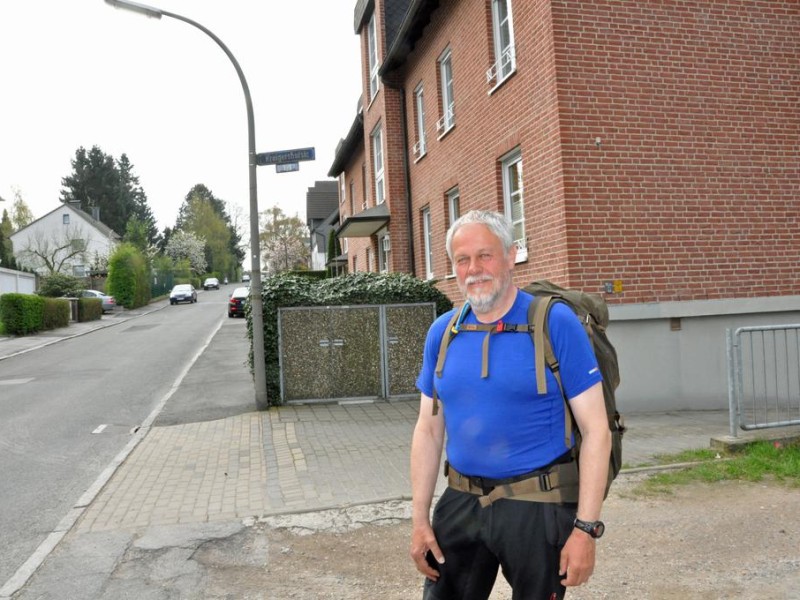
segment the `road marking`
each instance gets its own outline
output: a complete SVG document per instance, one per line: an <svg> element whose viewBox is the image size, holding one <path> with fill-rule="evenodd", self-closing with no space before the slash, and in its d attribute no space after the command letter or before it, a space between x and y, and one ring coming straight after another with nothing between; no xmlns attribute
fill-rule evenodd
<svg viewBox="0 0 800 600"><path fill-rule="evenodd" d="M103 424L99 426L94 430L93 429L92 434L98 434L105 430L108 425L107 424Z"/></svg>
<svg viewBox="0 0 800 600"><path fill-rule="evenodd" d="M0 380L0 385L19 385L28 383L34 380L34 378L25 378L21 379L14 379Z"/></svg>

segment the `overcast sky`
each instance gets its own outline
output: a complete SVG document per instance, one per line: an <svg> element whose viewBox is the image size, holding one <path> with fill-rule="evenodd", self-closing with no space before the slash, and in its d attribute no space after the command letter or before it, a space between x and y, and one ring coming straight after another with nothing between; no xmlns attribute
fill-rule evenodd
<svg viewBox="0 0 800 600"><path fill-rule="evenodd" d="M0 0L0 196L6 200L0 207L10 209L16 188L37 218L58 207L62 179L72 173L71 162L78 148L96 146L116 158L127 153L160 227L174 225L178 210L191 187L202 182L220 199L241 206L245 221L249 215L247 121L243 90L232 63L211 38L193 26L171 18L152 19L107 5L103 0ZM157 0L141 2L193 19L216 34L236 57L248 82L254 107L257 153L307 147L316 148L316 161L301 162L299 172L276 174L274 166L258 166L259 210L276 205L305 221L305 193L316 180L326 180L339 139L345 137L354 118L361 89L359 40L353 29L354 0Z"/></svg>

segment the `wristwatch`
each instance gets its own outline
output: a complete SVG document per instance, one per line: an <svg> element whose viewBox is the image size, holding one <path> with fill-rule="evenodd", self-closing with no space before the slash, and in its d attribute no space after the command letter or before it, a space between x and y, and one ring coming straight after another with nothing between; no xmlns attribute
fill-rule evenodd
<svg viewBox="0 0 800 600"><path fill-rule="evenodd" d="M574 522L574 527L579 529L590 535L592 538L596 539L600 538L604 534L605 526L602 521L584 521L576 518Z"/></svg>

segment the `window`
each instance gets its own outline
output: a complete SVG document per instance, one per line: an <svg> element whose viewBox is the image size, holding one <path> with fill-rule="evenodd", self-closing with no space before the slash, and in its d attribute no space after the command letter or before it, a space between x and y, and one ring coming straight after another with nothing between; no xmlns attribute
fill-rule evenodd
<svg viewBox="0 0 800 600"><path fill-rule="evenodd" d="M389 269L389 263L388 258L391 247L390 238L388 233L378 234L378 268L381 273L386 273Z"/></svg>
<svg viewBox="0 0 800 600"><path fill-rule="evenodd" d="M367 33L368 39L369 81L370 101L376 96L379 88L379 82L378 71L379 69L378 58L376 26L376 19L374 14L373 14L368 25Z"/></svg>
<svg viewBox="0 0 800 600"><path fill-rule="evenodd" d="M460 197L459 190L456 186L447 192L447 202L448 206L447 208L449 221L448 223L448 227L452 225L461 215L460 206ZM455 274L455 266L453 263L452 268L452 273Z"/></svg>
<svg viewBox="0 0 800 600"><path fill-rule="evenodd" d="M353 180L351 180L349 185L350 203L350 215L355 215L355 185Z"/></svg>
<svg viewBox="0 0 800 600"><path fill-rule="evenodd" d="M430 209L425 207L422 212L424 246L426 279L433 279L433 265L432 242L432 231Z"/></svg>
<svg viewBox="0 0 800 600"><path fill-rule="evenodd" d="M75 252L86 252L86 241L82 239L71 239L70 242L71 250Z"/></svg>
<svg viewBox="0 0 800 600"><path fill-rule="evenodd" d="M492 0L492 20L494 56L495 62L487 71L487 83L495 82L496 87L515 71L515 52L513 36L513 29L510 0Z"/></svg>
<svg viewBox="0 0 800 600"><path fill-rule="evenodd" d="M442 117L437 123L437 130L442 136L449 131L455 124L454 117L453 83L451 50L447 49L442 55L439 60L440 89L440 93L442 104Z"/></svg>
<svg viewBox="0 0 800 600"><path fill-rule="evenodd" d="M385 198L384 185L384 168L382 142L382 130L380 125L372 132L372 145L374 168L375 190L375 205L383 203Z"/></svg>
<svg viewBox="0 0 800 600"><path fill-rule="evenodd" d="M340 187L341 189L339 197L339 203L343 205L345 198L345 174L343 173L340 178Z"/></svg>
<svg viewBox="0 0 800 600"><path fill-rule="evenodd" d="M413 148L414 154L421 158L426 154L425 120L424 103L424 94L422 85L421 84L416 89L414 93L415 101L416 120L417 132L417 141Z"/></svg>
<svg viewBox="0 0 800 600"><path fill-rule="evenodd" d="M359 257L355 256L353 258L353 264L352 271L353 273L357 273L358 271L358 258Z"/></svg>
<svg viewBox="0 0 800 600"><path fill-rule="evenodd" d="M517 246L517 253L516 262L522 262L527 260L527 245L525 233L523 183L523 165L520 151L516 150L504 157L501 162L503 185L503 196L505 213L511 220L513 227L514 242Z"/></svg>
<svg viewBox="0 0 800 600"><path fill-rule="evenodd" d="M70 216L68 213L64 213L62 216L62 223L65 225L69 225L70 223Z"/></svg>
<svg viewBox="0 0 800 600"><path fill-rule="evenodd" d="M366 267L368 272L374 272L374 261L372 249L369 246L366 250Z"/></svg>

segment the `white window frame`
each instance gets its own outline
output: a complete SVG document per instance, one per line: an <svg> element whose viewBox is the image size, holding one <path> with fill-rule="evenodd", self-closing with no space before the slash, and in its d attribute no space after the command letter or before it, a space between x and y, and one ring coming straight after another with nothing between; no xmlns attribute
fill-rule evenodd
<svg viewBox="0 0 800 600"><path fill-rule="evenodd" d="M494 82L494 90L516 71L516 61L511 4L511 0L492 0L493 49L495 62L487 71L486 75L488 84Z"/></svg>
<svg viewBox="0 0 800 600"><path fill-rule="evenodd" d="M438 61L440 80L440 92L442 103L442 116L437 123L437 130L441 137L450 131L455 124L453 89L452 54L449 48L443 52Z"/></svg>
<svg viewBox="0 0 800 600"><path fill-rule="evenodd" d="M369 74L369 83L370 101L376 97L380 86L378 73L379 69L376 18L374 12L371 17L367 28L368 48Z"/></svg>
<svg viewBox="0 0 800 600"><path fill-rule="evenodd" d="M449 227L461 216L460 201L460 194L458 186L447 191L447 199L449 223ZM452 264L452 274L455 274L455 263Z"/></svg>
<svg viewBox="0 0 800 600"><path fill-rule="evenodd" d="M430 208L426 207L422 211L423 236L424 246L425 270L427 280L431 280L434 276L433 267L433 247L432 228Z"/></svg>
<svg viewBox="0 0 800 600"><path fill-rule="evenodd" d="M377 235L378 249L378 269L380 273L387 273L389 270L389 253L391 250L391 243L388 232L386 231Z"/></svg>
<svg viewBox="0 0 800 600"><path fill-rule="evenodd" d="M501 158L504 209L505 213L511 221L514 234L514 242L517 247L516 263L527 261L528 256L527 241L525 230L524 203L523 166L521 151L517 149Z"/></svg>
<svg viewBox="0 0 800 600"><path fill-rule="evenodd" d="M426 153L425 113L424 108L424 89L422 83L414 90L414 95L416 112L417 140L413 149L414 153L418 158L422 158Z"/></svg>
<svg viewBox="0 0 800 600"><path fill-rule="evenodd" d="M384 161L382 127L380 123L373 131L371 135L373 156L375 203L376 206L383 203L385 198Z"/></svg>

